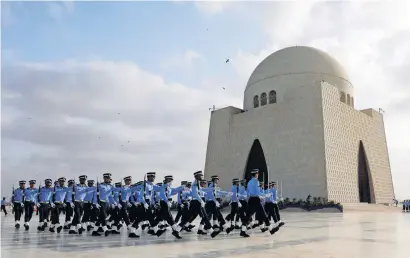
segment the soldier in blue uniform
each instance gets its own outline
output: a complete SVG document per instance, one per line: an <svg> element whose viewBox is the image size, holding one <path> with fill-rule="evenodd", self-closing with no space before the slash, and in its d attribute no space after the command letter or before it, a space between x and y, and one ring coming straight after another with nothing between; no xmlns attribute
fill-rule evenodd
<svg viewBox="0 0 410 258"><path fill-rule="evenodd" d="M113 185L115 186L112 190L113 195L112 202L111 200L110 205L117 204L110 211L110 215L111 215L109 220L107 223L111 228L111 233L114 234L120 234L120 233L119 229L122 228L118 225L120 225L120 209L122 209L122 207L120 203L120 195L122 187L122 182L118 182Z"/></svg>
<svg viewBox="0 0 410 258"><path fill-rule="evenodd" d="M279 212L279 207L277 203L278 203L277 196L276 182L271 182L270 185L269 193L271 193L271 195L269 199L271 201L272 205L271 210L272 208L272 216L274 220L275 224L275 228L277 225L279 228L286 224L282 221Z"/></svg>
<svg viewBox="0 0 410 258"><path fill-rule="evenodd" d="M239 198L240 198L239 187L240 189L239 182L240 182L238 178L234 178L232 181L232 186L231 190L232 194L231 201L231 209L230 214L226 215L226 219L230 224L231 222L231 229L229 230L233 230L235 227L234 223L235 219L235 216L239 216L241 220L241 224L246 223L245 220L246 219L245 214L242 209L242 205ZM240 211L241 208L241 213Z"/></svg>
<svg viewBox="0 0 410 258"><path fill-rule="evenodd" d="M210 233L212 238L213 238L221 232L218 230L213 230L211 224L204 208L205 206L205 201L201 198L200 194L201 190L201 181L203 181L203 175L202 171L198 171L193 174L195 179L192 185L192 200L190 204L189 212L192 217L183 219L179 225L182 229L185 225L185 227L189 227L190 223L199 215L201 216L205 225L204 229ZM200 227L197 231L203 230ZM206 186L206 180L205 183Z"/></svg>
<svg viewBox="0 0 410 258"><path fill-rule="evenodd" d="M128 177L124 177L124 186L122 186L120 190L120 195L121 199L120 201L119 220L123 220L126 225L128 230L130 231L132 227L129 216L128 214L133 212L131 211L133 204L135 201L130 200L134 193L138 191L138 189L137 185L131 186L132 181L132 177L130 176L126 176ZM117 226L117 231L119 231L121 227L122 223Z"/></svg>
<svg viewBox="0 0 410 258"><path fill-rule="evenodd" d="M83 200L83 214L81 222L82 222L82 228L87 229L87 231L91 231L95 226L95 223L97 219L98 213L98 209L93 209L93 202L94 192L96 191L96 187L94 185L95 180L89 179L91 180L87 180L87 187L83 186L87 189L85 196Z"/></svg>
<svg viewBox="0 0 410 258"><path fill-rule="evenodd" d="M99 214L98 219L96 224L96 228L101 226L105 236L109 236L110 232L107 227L107 212L109 208L110 203L112 203L112 208L118 205L113 199L113 187L110 182L111 182L111 174L106 172L103 176L104 182L98 185L97 190L99 193L99 202L97 202L97 192L95 192L94 197L94 206L99 210ZM91 236L102 236L98 231L98 229L94 229Z"/></svg>
<svg viewBox="0 0 410 258"><path fill-rule="evenodd" d="M71 220L73 216L74 212L73 207L74 206L73 201L73 196L74 192L75 182L73 179L69 179L71 180L68 180L68 190L66 194L64 202L65 204L65 223L63 228L65 229L69 229L71 225Z"/></svg>
<svg viewBox="0 0 410 258"><path fill-rule="evenodd" d="M34 180L30 180L29 182L30 186L29 187L25 189L24 197L25 217L25 222L24 226L26 230L29 230L29 223L31 220L34 210L34 205L38 206L38 190L35 186L36 181Z"/></svg>
<svg viewBox="0 0 410 258"><path fill-rule="evenodd" d="M20 228L20 222L21 216L23 212L24 204L24 197L25 187L26 181L22 180L20 181L19 182L19 188L18 188L14 190L13 199L14 203L13 204L14 212L15 224L15 228L18 229Z"/></svg>
<svg viewBox="0 0 410 258"><path fill-rule="evenodd" d="M7 216L8 212L7 214L6 207L6 199L4 196L3 199L1 201L1 210L4 211L5 216Z"/></svg>
<svg viewBox="0 0 410 258"><path fill-rule="evenodd" d="M64 208L67 193L72 193L72 187L70 192L70 188L65 186L66 178L62 177L58 179L58 185L54 187L54 198L53 205L51 213L51 225L49 229L50 232L55 232L55 228L57 231L57 233L60 233L63 228L63 227L60 223L59 218L60 214ZM75 205L71 202L67 205L70 205L73 209Z"/></svg>
<svg viewBox="0 0 410 258"><path fill-rule="evenodd" d="M176 224L170 212L170 210L172 203L172 198L170 202L171 196L175 195L183 191L185 187L184 184L176 188L171 188L172 182L174 177L170 175L165 177L164 183L161 187L159 192L160 202L159 201L160 208L158 212L158 216L156 220L156 224L160 221L164 220L171 226L172 230L172 235L179 239L180 239L179 231L181 231L181 227ZM157 236L162 235L166 230L160 230L157 232Z"/></svg>
<svg viewBox="0 0 410 258"><path fill-rule="evenodd" d="M82 234L85 229L80 223L83 212L84 206L84 199L87 193L88 189L87 185L85 183L87 179L87 175L82 175L80 176L79 177L79 184L75 185L74 188L74 215L71 227L70 226L69 234L77 234L77 230L78 230L78 234Z"/></svg>
<svg viewBox="0 0 410 258"><path fill-rule="evenodd" d="M180 219L182 215L183 211L184 204L183 203L183 198L182 196L183 194L186 190L178 193L177 198L177 214L175 218L175 222L179 222ZM181 186L184 185L184 187L187 183L187 181L183 181L181 182Z"/></svg>
<svg viewBox="0 0 410 258"><path fill-rule="evenodd" d="M48 219L50 206L54 208L54 204L52 199L54 191L54 190L52 186L52 180L50 179L46 179L45 182L45 186L40 188L39 194L40 196L39 218L39 224L37 229L40 231L44 231L44 230L47 225L45 221L46 220Z"/></svg>
<svg viewBox="0 0 410 258"><path fill-rule="evenodd" d="M261 199L266 197L261 193L261 191L258 180L259 172L258 168L251 171L252 177L248 184L248 188L247 190L249 198L248 203L248 212L246 220L248 224L252 217L256 212L256 219L258 217L262 232L266 232L268 229L271 234L274 234L278 229L273 227L270 223L267 217L263 207L261 204ZM249 237L243 227L240 234L243 237Z"/></svg>

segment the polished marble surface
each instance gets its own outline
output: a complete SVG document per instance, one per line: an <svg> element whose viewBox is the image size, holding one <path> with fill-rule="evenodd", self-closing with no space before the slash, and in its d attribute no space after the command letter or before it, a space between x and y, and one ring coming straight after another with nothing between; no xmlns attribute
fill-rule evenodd
<svg viewBox="0 0 410 258"><path fill-rule="evenodd" d="M348 213L342 214L328 213L297 213L283 212L282 215L287 224L278 232L272 236L254 229L251 238L243 239L235 232L228 235L224 233L213 239L207 236L198 236L194 233L182 233L182 240L176 240L168 233L159 238L147 235L143 235L141 239L128 239L125 230L121 234L107 237L92 237L86 234L80 235L68 235L66 231L59 234L47 232L38 233L36 229L38 216L34 216L30 231L25 232L23 227L16 231L14 227L13 216L1 217L1 258L22 257L26 258L35 257L87 257L98 256L99 258L120 255L155 258L228 257L242 258L247 257L257 258L262 257L346 257L393 258L398 257L402 258L410 257L410 213Z"/></svg>

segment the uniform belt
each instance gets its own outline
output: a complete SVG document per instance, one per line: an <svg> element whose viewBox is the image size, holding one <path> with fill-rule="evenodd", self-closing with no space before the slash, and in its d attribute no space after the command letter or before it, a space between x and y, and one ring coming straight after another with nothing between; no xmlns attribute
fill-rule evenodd
<svg viewBox="0 0 410 258"><path fill-rule="evenodd" d="M14 203L22 203L19 201L14 201Z"/></svg>
<svg viewBox="0 0 410 258"><path fill-rule="evenodd" d="M75 202L80 202L81 203L86 201L79 200L75 200Z"/></svg>
<svg viewBox="0 0 410 258"><path fill-rule="evenodd" d="M49 202L39 202L42 204L49 204Z"/></svg>
<svg viewBox="0 0 410 258"><path fill-rule="evenodd" d="M108 201L102 200L99 201L105 203Z"/></svg>

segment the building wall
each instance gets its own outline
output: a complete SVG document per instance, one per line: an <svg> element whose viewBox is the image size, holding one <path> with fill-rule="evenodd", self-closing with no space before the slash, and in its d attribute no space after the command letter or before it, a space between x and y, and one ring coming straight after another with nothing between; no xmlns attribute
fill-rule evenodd
<svg viewBox="0 0 410 258"><path fill-rule="evenodd" d="M321 101L321 85L318 81L316 84L305 85L288 90L285 95L278 98L278 103L268 105L242 113L232 108L217 110L212 113L205 169L206 178L217 173L220 177L220 186L225 189L230 188L232 178L236 177L243 178L249 152L255 138L260 140L270 172L269 179L283 182L283 196L294 198L304 198L308 195L317 196L327 196L327 191L324 152L324 146L323 123Z"/></svg>
<svg viewBox="0 0 410 258"><path fill-rule="evenodd" d="M370 185L372 202L381 203L391 202L394 197L394 193L384 128L384 124L382 115L374 110L370 109L359 111L344 103L340 102L340 95L338 90L334 87L326 83L322 83L324 134L326 159L327 181L329 195L328 198L339 202L359 202L358 179L358 153L360 140L362 140L367 157L370 174Z"/></svg>

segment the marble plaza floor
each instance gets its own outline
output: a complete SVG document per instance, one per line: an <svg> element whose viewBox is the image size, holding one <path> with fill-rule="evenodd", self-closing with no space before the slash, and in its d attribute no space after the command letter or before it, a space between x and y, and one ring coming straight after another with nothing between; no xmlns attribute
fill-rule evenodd
<svg viewBox="0 0 410 258"><path fill-rule="evenodd" d="M141 239L128 239L125 231L120 235L105 237L92 237L86 234L80 235L68 235L67 231L60 234L47 232L38 233L36 229L38 216L34 216L32 226L29 232L15 229L12 215L5 216L1 214L1 258L22 257L26 258L37 257L96 257L100 258L111 257L178 258L203 257L209 258L220 257L233 257L237 258L248 257L256 258L279 257L332 257L391 258L398 257L403 258L410 257L410 213L353 213L337 214L315 213L297 213L283 212L282 217L287 224L273 236L255 229L250 238L245 239L240 237L236 231L228 235L224 233L213 239L207 236L198 236L194 233L182 233L182 240L176 240L168 233L159 238L147 235L143 235Z"/></svg>

